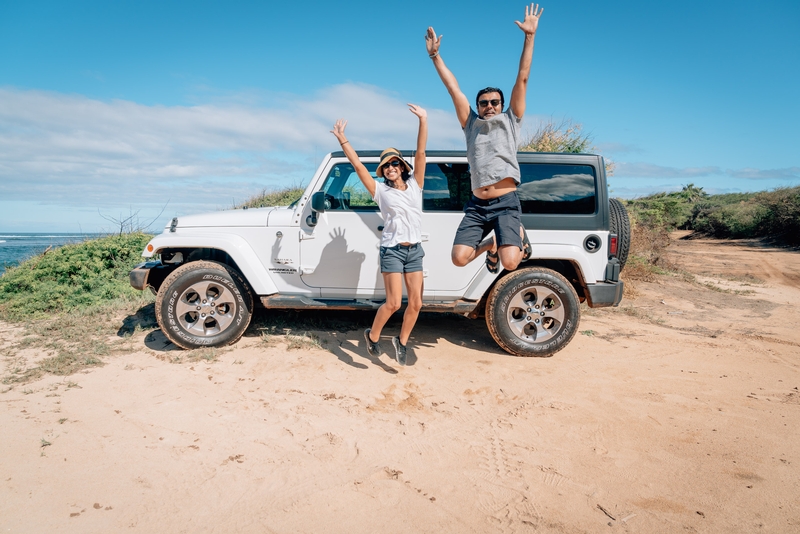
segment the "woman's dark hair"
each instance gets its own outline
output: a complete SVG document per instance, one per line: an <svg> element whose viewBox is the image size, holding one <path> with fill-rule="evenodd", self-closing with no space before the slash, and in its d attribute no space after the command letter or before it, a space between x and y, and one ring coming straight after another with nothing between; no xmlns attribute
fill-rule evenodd
<svg viewBox="0 0 800 534"><path fill-rule="evenodd" d="M406 170L404 166L403 172L402 170L401 176L404 182L408 181L410 177L410 174L407 169ZM384 183L388 186L394 188L395 186L393 182L389 180L384 176Z"/></svg>

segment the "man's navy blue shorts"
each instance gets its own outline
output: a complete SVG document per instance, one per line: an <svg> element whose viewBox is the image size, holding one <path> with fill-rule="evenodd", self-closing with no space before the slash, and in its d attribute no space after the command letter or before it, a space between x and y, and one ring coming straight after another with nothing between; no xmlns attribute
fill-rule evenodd
<svg viewBox="0 0 800 534"><path fill-rule="evenodd" d="M454 245L465 245L475 249L489 233L494 229L497 246L512 245L522 249L522 239L520 235L521 223L521 206L516 190L499 197L487 200L481 199L473 195L464 208L464 216L456 232Z"/></svg>
<svg viewBox="0 0 800 534"><path fill-rule="evenodd" d="M402 273L419 272L423 270L422 264L425 254L420 242L415 244L407 245L398 244L392 247L380 247L380 265L382 273Z"/></svg>

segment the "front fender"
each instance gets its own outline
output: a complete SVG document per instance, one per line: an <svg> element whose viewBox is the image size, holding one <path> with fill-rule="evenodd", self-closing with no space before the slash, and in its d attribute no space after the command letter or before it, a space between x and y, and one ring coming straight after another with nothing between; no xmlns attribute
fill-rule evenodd
<svg viewBox="0 0 800 534"><path fill-rule="evenodd" d="M153 238L145 248L142 257L149 258L166 249L216 249L227 253L236 263L241 273L257 295L269 295L279 292L269 274L248 242L239 235L224 233L204 233L200 235L189 235L178 233L163 233Z"/></svg>

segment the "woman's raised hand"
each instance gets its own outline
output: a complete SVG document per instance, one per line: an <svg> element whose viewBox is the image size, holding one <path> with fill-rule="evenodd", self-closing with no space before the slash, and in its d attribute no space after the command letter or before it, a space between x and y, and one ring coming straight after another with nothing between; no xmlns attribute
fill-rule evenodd
<svg viewBox="0 0 800 534"><path fill-rule="evenodd" d="M347 123L347 121L343 119L338 119L335 124L331 132L336 136L340 143L340 144L346 142L345 130Z"/></svg>
<svg viewBox="0 0 800 534"><path fill-rule="evenodd" d="M421 119L425 118L427 117L427 113L425 109L421 107L414 104L409 103L407 104L408 106L410 111Z"/></svg>

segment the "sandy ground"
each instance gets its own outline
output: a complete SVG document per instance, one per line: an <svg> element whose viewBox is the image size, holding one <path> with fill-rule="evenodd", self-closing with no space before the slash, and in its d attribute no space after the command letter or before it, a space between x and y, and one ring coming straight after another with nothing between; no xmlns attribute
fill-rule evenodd
<svg viewBox="0 0 800 534"><path fill-rule="evenodd" d="M452 316L426 316L414 332L412 365L400 368L386 355L374 360L366 356L360 331L319 332L324 348L295 350L249 335L214 362L170 363L172 352L158 330L135 339L138 351L108 359L107 365L67 377L47 377L0 393L0 532L330 533L639 532L800 532L800 338L797 303L800 299L800 253L740 242L676 241L671 253L677 265L698 277L663 276L655 283L637 283L637 296L618 309L585 311L579 333L567 348L549 359L515 358L497 349L482 323ZM6 324L2 336L15 335Z"/></svg>

